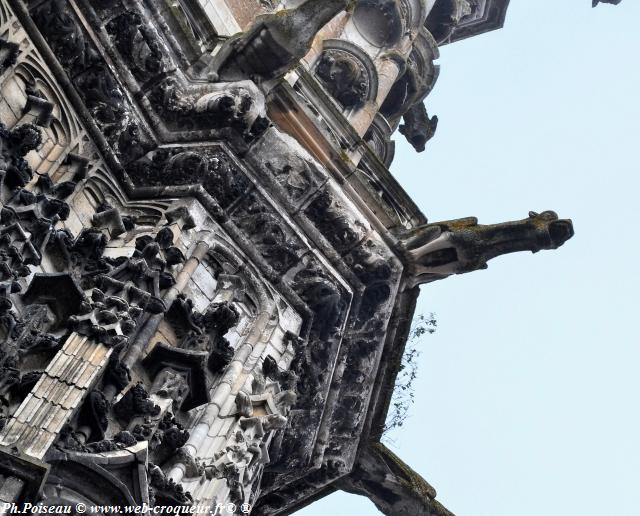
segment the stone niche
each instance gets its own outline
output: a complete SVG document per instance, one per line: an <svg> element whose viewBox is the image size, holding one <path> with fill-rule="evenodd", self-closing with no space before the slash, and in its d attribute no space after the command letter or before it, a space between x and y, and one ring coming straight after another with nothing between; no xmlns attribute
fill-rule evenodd
<svg viewBox="0 0 640 516"><path fill-rule="evenodd" d="M366 102L376 100L378 87L377 72L374 64L370 57L357 46L347 41L341 40L326 40L324 44L321 56L315 67L315 75L326 90L345 110L350 111L363 106Z"/></svg>
<svg viewBox="0 0 640 516"><path fill-rule="evenodd" d="M353 13L353 22L357 30L367 42L377 48L392 47L399 41L403 33L403 20L398 3L392 0L362 0L356 6Z"/></svg>

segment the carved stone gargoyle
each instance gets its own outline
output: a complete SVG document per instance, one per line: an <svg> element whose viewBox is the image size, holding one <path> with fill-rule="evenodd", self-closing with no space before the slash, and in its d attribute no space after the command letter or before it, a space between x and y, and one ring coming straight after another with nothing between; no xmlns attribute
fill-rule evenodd
<svg viewBox="0 0 640 516"><path fill-rule="evenodd" d="M455 516L436 500L436 490L384 445L378 442L371 442L362 447L358 459L352 472L338 481L337 486L347 492L369 498L383 514L397 516Z"/></svg>
<svg viewBox="0 0 640 516"><path fill-rule="evenodd" d="M478 224L477 218L473 217L424 225L413 229L405 235L401 242L410 263L410 271L413 275L411 287L441 279L454 274L460 274L487 268L487 261L504 254L522 251L530 251L534 253L544 249L557 249L574 235L573 223L568 219L559 219L557 214L551 210L540 213L530 212L528 218L518 221L487 225Z"/></svg>
<svg viewBox="0 0 640 516"><path fill-rule="evenodd" d="M602 3L606 3L614 5L618 5L620 4L622 0L592 0L592 7L596 7L598 4Z"/></svg>
<svg viewBox="0 0 640 516"><path fill-rule="evenodd" d="M281 77L296 65L307 53L317 32L335 16L349 6L349 0L307 0L297 7L257 17L253 26L246 32L237 37L231 38L214 58L211 74L212 78L222 81L235 81L252 77L267 80Z"/></svg>
<svg viewBox="0 0 640 516"><path fill-rule="evenodd" d="M434 115L430 118L423 102L419 102L410 108L403 116L404 124L399 126L399 131L415 149L419 153L424 151L426 147L426 143L435 135L438 123L438 117Z"/></svg>

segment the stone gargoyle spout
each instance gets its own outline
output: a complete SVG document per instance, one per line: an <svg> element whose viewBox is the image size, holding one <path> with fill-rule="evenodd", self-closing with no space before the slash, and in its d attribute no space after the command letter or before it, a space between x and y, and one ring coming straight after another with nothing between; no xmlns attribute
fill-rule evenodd
<svg viewBox="0 0 640 516"><path fill-rule="evenodd" d="M478 220L474 217L422 225L407 232L401 240L401 246L409 260L409 267L413 277L410 287L444 278L451 275L465 273L487 268L487 261L504 254L522 251L537 252L541 250L556 249L562 245L574 235L572 220L559 218L554 211L545 211L541 213L530 212L528 218L522 220L490 225L478 224Z"/></svg>
<svg viewBox="0 0 640 516"><path fill-rule="evenodd" d="M618 5L620 4L622 0L592 0L592 7L595 7L601 3L605 3L614 5Z"/></svg>
<svg viewBox="0 0 640 516"><path fill-rule="evenodd" d="M257 17L252 27L245 32L229 39L216 55L209 71L212 80L227 81L237 81L251 77L260 80L269 80L281 77L292 68L307 54L318 31L334 17L350 5L349 0L306 0L296 7L282 10Z"/></svg>

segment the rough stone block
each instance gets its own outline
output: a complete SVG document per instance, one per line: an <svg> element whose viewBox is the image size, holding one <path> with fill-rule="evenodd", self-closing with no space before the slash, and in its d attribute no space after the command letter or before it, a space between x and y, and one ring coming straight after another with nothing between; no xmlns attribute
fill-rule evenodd
<svg viewBox="0 0 640 516"><path fill-rule="evenodd" d="M0 487L0 501L7 503L9 503L17 501L24 487L25 483L24 481L16 477L12 476L7 477L2 479L2 484Z"/></svg>

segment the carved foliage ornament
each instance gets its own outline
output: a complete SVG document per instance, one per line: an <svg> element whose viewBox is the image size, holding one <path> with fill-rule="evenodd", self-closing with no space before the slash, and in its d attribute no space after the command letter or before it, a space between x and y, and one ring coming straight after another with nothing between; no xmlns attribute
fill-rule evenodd
<svg viewBox="0 0 640 516"><path fill-rule="evenodd" d="M107 31L111 34L120 53L127 61L136 78L144 82L164 71L165 65L163 57L164 50L161 46L158 39L149 26L143 23L142 15L132 11L127 11L110 21L106 26Z"/></svg>
<svg viewBox="0 0 640 516"><path fill-rule="evenodd" d="M350 249L362 239L366 229L363 224L353 217L346 206L325 190L317 196L305 211L305 214L314 222L316 226L339 252L344 252Z"/></svg>
<svg viewBox="0 0 640 516"><path fill-rule="evenodd" d="M30 11L33 19L72 81L96 122L113 148L118 152L124 161L129 161L142 155L148 144L137 123L130 119L128 106L123 92L108 66L101 58L75 17L67 0L47 0Z"/></svg>
<svg viewBox="0 0 640 516"><path fill-rule="evenodd" d="M250 184L246 176L239 171L230 158L220 151L209 148L192 150L181 148L161 148L130 165L127 170L136 185L155 186L202 184L206 190L219 204L224 209L228 208L235 201L248 189Z"/></svg>
<svg viewBox="0 0 640 516"><path fill-rule="evenodd" d="M20 52L19 47L16 43L10 42L0 37L0 75L7 69L16 64L19 53Z"/></svg>
<svg viewBox="0 0 640 516"><path fill-rule="evenodd" d="M251 193L245 198L246 202L231 215L235 223L244 230L255 245L257 250L264 258L277 272L282 273L287 271L298 262L300 253L303 249L303 245L291 229L272 209L261 196Z"/></svg>

